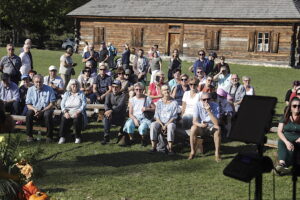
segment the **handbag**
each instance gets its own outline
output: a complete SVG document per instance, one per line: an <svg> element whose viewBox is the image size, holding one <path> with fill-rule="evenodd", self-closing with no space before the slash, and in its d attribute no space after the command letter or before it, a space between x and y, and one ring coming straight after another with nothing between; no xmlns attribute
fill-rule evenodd
<svg viewBox="0 0 300 200"><path fill-rule="evenodd" d="M154 116L154 112L152 111L144 111L143 113L146 119L153 120ZM146 95L144 103L144 107L146 107L147 96Z"/></svg>
<svg viewBox="0 0 300 200"><path fill-rule="evenodd" d="M21 81L21 76L22 76L21 72L17 69L11 59L8 57L8 58L11 63L13 67L16 72L15 76L13 76L17 78L17 81Z"/></svg>

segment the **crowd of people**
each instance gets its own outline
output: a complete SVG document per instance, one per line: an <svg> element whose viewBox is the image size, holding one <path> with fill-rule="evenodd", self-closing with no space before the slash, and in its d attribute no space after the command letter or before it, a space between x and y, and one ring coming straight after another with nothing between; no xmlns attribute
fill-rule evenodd
<svg viewBox="0 0 300 200"><path fill-rule="evenodd" d="M131 145L136 143L136 139L133 135L136 128L140 136L142 146L146 146L151 143L150 153L163 151L171 155L175 154L174 147L175 138L180 134L189 141L191 149L188 159L193 159L199 147L199 140L209 136L213 137L215 145L215 158L217 162L221 160L220 149L222 135L226 136L231 127L231 119L238 110L244 95L255 95L254 89L250 83L250 77L243 76L241 84L238 74L232 74L224 56L220 56L220 63L215 63L218 54L211 52L206 58L206 53L203 49L198 52L199 57L188 70L192 72L191 76L182 72L182 62L180 58L178 49L174 49L169 61L168 70L163 68L158 45L153 45L146 55L143 49L130 48L128 44L124 44L124 48L120 58L116 60L117 50L111 43L102 42L99 51L95 50L95 45L86 43L82 56L83 69L77 76L74 69L77 64L72 61L73 49L69 47L60 58L59 70L55 65L48 66L49 74L45 77L34 71L33 58L30 51L31 41L27 38L19 56L15 55L15 47L11 44L6 45L7 55L1 58L0 65L1 76L0 91L0 100L5 111L15 115L21 115L26 116L26 126L27 142L35 142L32 131L34 121L43 121L47 128L46 141L53 142L53 112L55 108L61 110L61 115L59 135L59 144L65 143L71 127L74 126L75 138L75 143L80 143L83 137L80 132L87 126L86 104L104 104L104 111L99 113L99 120L103 121L104 131L104 139L100 142L104 145L110 142L111 136L110 130L112 125L116 125L120 127L118 138L127 138L124 145ZM147 79L148 72L150 76L149 85ZM16 124L23 124L20 120ZM178 129L185 130L179 133ZM167 75L163 72L167 70ZM150 135L150 139L146 136Z"/></svg>

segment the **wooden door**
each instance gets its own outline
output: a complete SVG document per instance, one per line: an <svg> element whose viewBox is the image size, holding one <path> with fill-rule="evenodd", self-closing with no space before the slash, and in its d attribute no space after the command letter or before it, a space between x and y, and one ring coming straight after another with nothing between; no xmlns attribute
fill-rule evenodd
<svg viewBox="0 0 300 200"><path fill-rule="evenodd" d="M168 51L168 55L171 55L174 49L179 49L180 52L181 50L181 40L180 33L169 33L169 38Z"/></svg>

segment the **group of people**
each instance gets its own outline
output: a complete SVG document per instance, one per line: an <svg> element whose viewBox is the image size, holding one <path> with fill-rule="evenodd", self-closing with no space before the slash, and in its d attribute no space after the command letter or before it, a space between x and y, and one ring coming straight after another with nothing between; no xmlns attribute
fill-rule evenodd
<svg viewBox="0 0 300 200"><path fill-rule="evenodd" d="M127 137L126 146L136 143L134 133L137 127L143 147L147 145L149 141L147 136L150 131L151 148L149 152L154 153L160 151L166 152L170 155L174 154L174 144L177 134L189 139L191 148L189 159L193 159L196 154L200 139L210 135L214 137L215 149L215 158L218 162L221 158L220 153L221 135L230 131L232 117L238 110L244 95L255 95L254 89L250 84L250 77L243 76L241 84L237 74L231 74L229 66L225 61L225 56L220 56L220 63L214 64L218 54L212 51L207 58L203 49L198 52L199 57L189 69L192 73L192 76L182 73L182 62L179 56L179 49L174 49L168 64L168 82L166 80L158 45L154 45L145 57L143 49L130 49L128 44L124 44L124 50L120 59L114 62L118 50L110 43L101 42L100 51L96 51L93 44L88 44L82 55L82 61L84 66L77 79L71 79L75 74L74 68L77 64L72 61L73 50L69 47L60 58L60 65L59 70L53 64L49 68L49 75L44 77L33 70L32 57L30 50L31 43L24 45L22 54L28 55L27 59L21 59L14 54L14 45L7 44L7 55L2 58L0 62L1 79L0 88L0 99L6 111L13 114L26 116L26 125L27 141L31 143L35 140L32 133L33 120L44 121L47 131L47 142L53 141L53 108L61 109L61 117L58 143L63 144L73 124L75 132L75 143L80 143L82 139L81 131L86 127L87 122L86 107L87 103L104 104L104 112L99 112L104 126L104 137L102 144L109 144L111 137L110 130L112 125L120 126L119 137ZM150 82L148 86L147 77L150 72ZM178 132L179 128L183 132Z"/></svg>

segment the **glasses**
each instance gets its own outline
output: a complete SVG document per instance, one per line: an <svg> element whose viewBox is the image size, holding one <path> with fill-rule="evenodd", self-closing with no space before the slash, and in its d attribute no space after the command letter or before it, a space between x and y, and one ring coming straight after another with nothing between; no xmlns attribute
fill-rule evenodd
<svg viewBox="0 0 300 200"><path fill-rule="evenodd" d="M104 71L106 69L100 69L98 70Z"/></svg>
<svg viewBox="0 0 300 200"><path fill-rule="evenodd" d="M197 71L197 73L202 73L202 71Z"/></svg>
<svg viewBox="0 0 300 200"><path fill-rule="evenodd" d="M238 80L238 78L232 78L232 80Z"/></svg>
<svg viewBox="0 0 300 200"><path fill-rule="evenodd" d="M136 87L135 91L143 91L143 89L137 88Z"/></svg>
<svg viewBox="0 0 300 200"><path fill-rule="evenodd" d="M129 76L129 74L124 74L125 76Z"/></svg>
<svg viewBox="0 0 300 200"><path fill-rule="evenodd" d="M7 50L12 51L14 50L14 48L10 48Z"/></svg>
<svg viewBox="0 0 300 200"><path fill-rule="evenodd" d="M187 79L181 79L181 81L187 81Z"/></svg>
<svg viewBox="0 0 300 200"><path fill-rule="evenodd" d="M211 82L213 80L211 79L207 79L208 82Z"/></svg>
<svg viewBox="0 0 300 200"><path fill-rule="evenodd" d="M200 53L199 56L202 56L206 54Z"/></svg>
<svg viewBox="0 0 300 200"><path fill-rule="evenodd" d="M211 99L209 98L204 98L206 99L202 99L202 101L209 101Z"/></svg>
<svg viewBox="0 0 300 200"><path fill-rule="evenodd" d="M118 75L123 75L125 73L118 73Z"/></svg>
<svg viewBox="0 0 300 200"><path fill-rule="evenodd" d="M188 84L191 86L197 86L197 84Z"/></svg>
<svg viewBox="0 0 300 200"><path fill-rule="evenodd" d="M248 82L251 80L244 80L242 81Z"/></svg>
<svg viewBox="0 0 300 200"><path fill-rule="evenodd" d="M297 104L291 106L294 108L300 108L300 105L295 105Z"/></svg>

